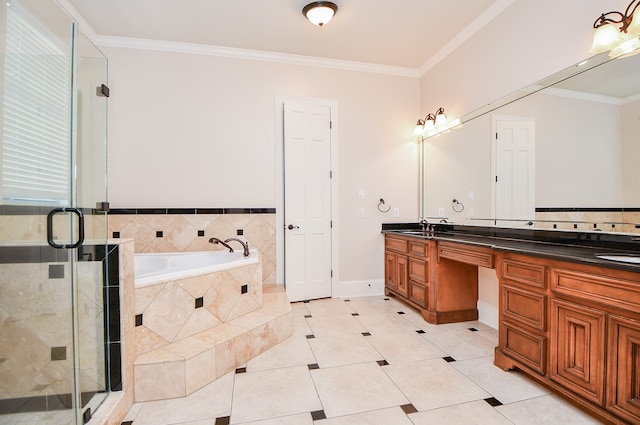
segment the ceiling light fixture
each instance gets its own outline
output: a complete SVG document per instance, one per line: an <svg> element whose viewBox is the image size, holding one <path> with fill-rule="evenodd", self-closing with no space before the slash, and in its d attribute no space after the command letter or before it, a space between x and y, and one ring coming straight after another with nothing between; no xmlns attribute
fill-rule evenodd
<svg viewBox="0 0 640 425"><path fill-rule="evenodd" d="M306 5L302 10L303 15L311 22L315 25L322 27L328 23L337 12L338 6L332 2L326 1L317 1Z"/></svg>
<svg viewBox="0 0 640 425"><path fill-rule="evenodd" d="M599 53L610 51L609 56L613 58L619 56L640 53L640 6L640 0L633 0L628 6L624 13L616 11L604 13L594 22L593 26L595 30L593 43L589 53Z"/></svg>

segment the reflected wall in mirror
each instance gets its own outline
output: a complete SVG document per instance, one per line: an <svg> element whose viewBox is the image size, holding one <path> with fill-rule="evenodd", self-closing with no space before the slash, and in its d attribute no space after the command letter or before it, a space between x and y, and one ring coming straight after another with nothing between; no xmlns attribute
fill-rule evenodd
<svg viewBox="0 0 640 425"><path fill-rule="evenodd" d="M463 126L444 134L425 140L423 148L422 216L431 221L445 220L459 224L593 231L640 233L640 73L640 55L610 60L600 55L589 60L587 64L570 68L497 102L463 117Z"/></svg>

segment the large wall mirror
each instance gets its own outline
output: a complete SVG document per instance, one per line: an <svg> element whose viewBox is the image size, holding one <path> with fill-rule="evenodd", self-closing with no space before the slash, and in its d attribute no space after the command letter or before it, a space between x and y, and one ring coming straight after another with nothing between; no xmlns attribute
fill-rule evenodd
<svg viewBox="0 0 640 425"><path fill-rule="evenodd" d="M527 228L634 233L640 233L640 55L611 59L602 54L554 75L507 97L462 117L462 126L422 141L422 216L433 222L445 220L457 224Z"/></svg>

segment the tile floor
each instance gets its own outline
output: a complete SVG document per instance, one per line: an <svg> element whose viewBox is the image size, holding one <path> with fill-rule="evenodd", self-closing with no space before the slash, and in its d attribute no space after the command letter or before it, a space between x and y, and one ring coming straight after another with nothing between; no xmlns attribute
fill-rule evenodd
<svg viewBox="0 0 640 425"><path fill-rule="evenodd" d="M289 425L348 425L505 424L596 424L601 423L516 372L504 372L492 365L494 347L497 342L497 331L478 322L470 322L437 326L426 323L416 311L394 299L380 296L347 300L327 299L293 304L295 335L250 361L246 365L185 398L134 404L124 420L135 425L212 425L216 424Z"/></svg>

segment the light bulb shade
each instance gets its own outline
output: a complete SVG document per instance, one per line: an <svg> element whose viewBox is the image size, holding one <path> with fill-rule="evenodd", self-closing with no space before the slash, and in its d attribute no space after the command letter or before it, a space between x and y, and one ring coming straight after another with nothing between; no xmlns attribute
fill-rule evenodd
<svg viewBox="0 0 640 425"><path fill-rule="evenodd" d="M613 49L622 39L619 29L614 24L603 24L596 29L594 36L593 43L589 52L595 54L604 52Z"/></svg>
<svg viewBox="0 0 640 425"><path fill-rule="evenodd" d="M436 116L435 123L435 127L441 127L447 124L447 118L443 111L442 113L438 113Z"/></svg>
<svg viewBox="0 0 640 425"><path fill-rule="evenodd" d="M425 132L429 132L435 130L435 124L434 120L430 119L429 119L425 122L424 129L425 127Z"/></svg>
<svg viewBox="0 0 640 425"><path fill-rule="evenodd" d="M325 1L318 1L309 4L304 7L302 11L303 15L311 22L315 25L322 27L330 21L337 11L338 7L337 5L331 2Z"/></svg>
<svg viewBox="0 0 640 425"><path fill-rule="evenodd" d="M627 28L627 34L630 36L636 36L640 35L640 6L638 6L633 14L632 20L628 27Z"/></svg>
<svg viewBox="0 0 640 425"><path fill-rule="evenodd" d="M640 41L639 37L635 36L622 42L612 49L609 54L610 58L631 56L635 54L640 53Z"/></svg>
<svg viewBox="0 0 640 425"><path fill-rule="evenodd" d="M414 131L414 135L417 136L424 136L425 132L425 130L424 125L418 124L415 129Z"/></svg>

